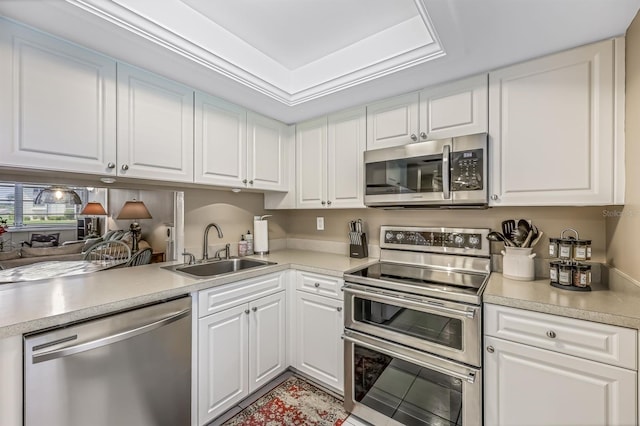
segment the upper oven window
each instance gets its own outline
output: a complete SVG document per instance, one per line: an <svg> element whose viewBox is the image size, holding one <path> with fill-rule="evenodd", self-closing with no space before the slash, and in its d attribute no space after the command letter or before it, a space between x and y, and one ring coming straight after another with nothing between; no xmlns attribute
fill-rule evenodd
<svg viewBox="0 0 640 426"><path fill-rule="evenodd" d="M370 163L366 163L366 195L417 193L438 193L443 192L442 155L431 155L401 159L396 159Z"/></svg>
<svg viewBox="0 0 640 426"><path fill-rule="evenodd" d="M354 297L354 321L365 323L394 332L427 341L458 350L462 350L463 330L462 320L416 310L366 299Z"/></svg>

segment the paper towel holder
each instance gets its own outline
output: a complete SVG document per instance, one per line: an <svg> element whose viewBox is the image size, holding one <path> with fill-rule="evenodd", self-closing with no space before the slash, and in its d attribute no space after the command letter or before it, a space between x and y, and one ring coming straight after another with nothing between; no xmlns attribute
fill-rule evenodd
<svg viewBox="0 0 640 426"><path fill-rule="evenodd" d="M269 253L268 240L268 225L266 220L264 219L273 215L263 215L261 216L254 216L254 253L260 255L264 255Z"/></svg>

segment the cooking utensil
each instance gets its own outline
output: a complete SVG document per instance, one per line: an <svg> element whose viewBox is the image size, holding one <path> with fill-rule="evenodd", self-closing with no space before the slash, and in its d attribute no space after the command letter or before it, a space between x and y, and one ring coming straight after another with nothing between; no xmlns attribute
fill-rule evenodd
<svg viewBox="0 0 640 426"><path fill-rule="evenodd" d="M527 248L529 247L532 240L533 234L533 230L529 230L529 231L525 240L522 245L523 248Z"/></svg>
<svg viewBox="0 0 640 426"><path fill-rule="evenodd" d="M502 234L498 232L494 231L488 233L487 238L491 241L499 242L503 242L506 246L513 246L513 243L509 240Z"/></svg>
<svg viewBox="0 0 640 426"><path fill-rule="evenodd" d="M502 222L502 232L503 236L510 239L514 230L516 229L516 224L515 220L511 219Z"/></svg>
<svg viewBox="0 0 640 426"><path fill-rule="evenodd" d="M542 238L543 234L543 231L539 231L538 236L530 243L530 247L534 247Z"/></svg>

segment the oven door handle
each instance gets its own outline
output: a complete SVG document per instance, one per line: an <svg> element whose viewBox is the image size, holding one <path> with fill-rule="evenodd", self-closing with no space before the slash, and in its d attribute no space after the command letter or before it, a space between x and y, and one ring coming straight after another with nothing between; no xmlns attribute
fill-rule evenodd
<svg viewBox="0 0 640 426"><path fill-rule="evenodd" d="M421 309L435 313L454 314L452 315L462 316L471 319L475 318L475 309L467 310L461 310L442 306L429 300L417 297L407 296L398 296L396 297L387 295L387 294L375 291L364 291L356 289L346 284L342 289L346 292L362 296L370 296L374 295L376 297L389 302L396 303L410 302L424 304L424 306L420 306Z"/></svg>
<svg viewBox="0 0 640 426"><path fill-rule="evenodd" d="M466 381L472 385L475 381L475 373L471 372L464 374L439 366L424 362L413 357L401 354L393 350L393 344L385 343L384 347L377 346L349 336L346 332L342 337L344 341L350 342L374 351L379 351L384 350L390 355L396 358L402 359L408 362L413 363L432 370L440 372L440 373Z"/></svg>

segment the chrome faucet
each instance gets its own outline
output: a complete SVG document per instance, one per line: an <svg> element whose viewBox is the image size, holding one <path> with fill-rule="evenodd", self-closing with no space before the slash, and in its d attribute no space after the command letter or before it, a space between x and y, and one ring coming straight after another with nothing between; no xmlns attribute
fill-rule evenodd
<svg viewBox="0 0 640 426"><path fill-rule="evenodd" d="M223 251L225 254L224 260L225 259L227 260L230 259L230 245L231 244L227 243L224 248L217 250L214 256L217 259L222 260L222 258L220 255Z"/></svg>
<svg viewBox="0 0 640 426"><path fill-rule="evenodd" d="M215 223L211 223L206 226L206 227L204 231L203 240L203 260L208 260L208 237L209 231L211 227L215 227L218 233L218 238L223 238L223 234L219 226Z"/></svg>

